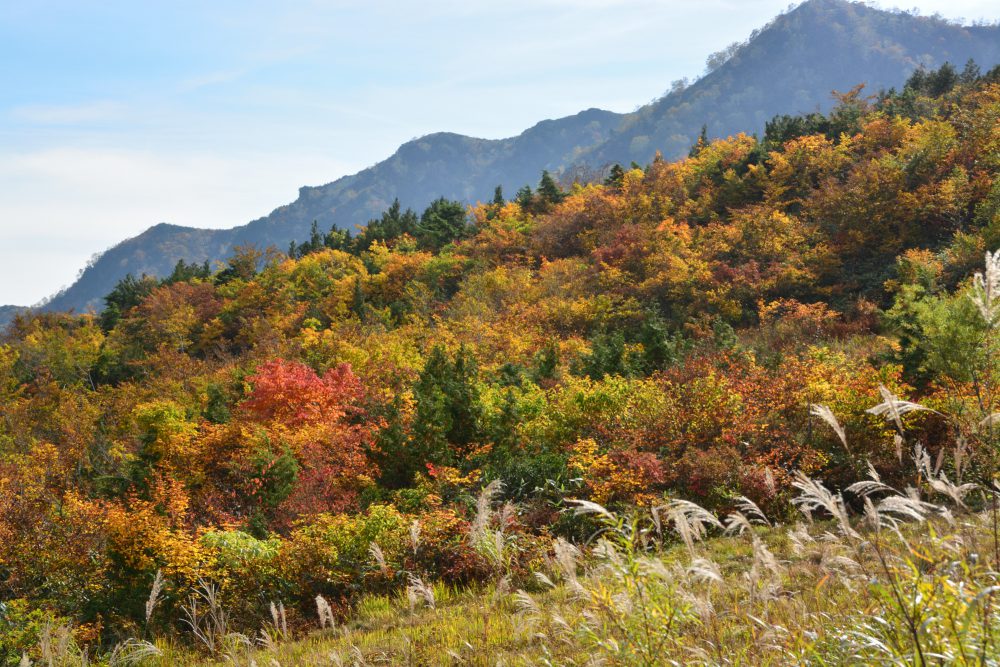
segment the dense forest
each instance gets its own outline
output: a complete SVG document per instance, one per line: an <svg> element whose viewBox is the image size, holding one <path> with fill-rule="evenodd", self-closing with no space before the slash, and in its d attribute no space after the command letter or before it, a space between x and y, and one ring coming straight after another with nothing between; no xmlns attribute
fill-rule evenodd
<svg viewBox="0 0 1000 667"><path fill-rule="evenodd" d="M324 623L345 618L363 594L425 591L429 581L471 587L501 576L507 587L523 587L556 543L586 545L605 516L569 511L578 499L620 514L683 500L720 514L750 503L773 521L795 520L793 501L806 477L839 492L874 471L885 488L912 484L911 448L920 448L938 476L989 484L999 452L993 430L1000 368L992 351L1000 264L986 253L1000 247L1000 68L984 74L971 64L916 72L900 91L843 91L831 112L773 118L762 135L698 141L685 159L613 168L603 182L560 183L546 172L537 185L471 207L441 198L419 213L394 205L355 233L320 228L288 249L242 247L223 268L181 262L167 279L127 276L107 297L101 314L33 313L18 316L0 340L0 663L17 664L57 627L68 627L63 640L97 655L129 637L209 636L190 596L224 599L229 626L251 633L270 612L289 635L314 625L318 599Z"/></svg>

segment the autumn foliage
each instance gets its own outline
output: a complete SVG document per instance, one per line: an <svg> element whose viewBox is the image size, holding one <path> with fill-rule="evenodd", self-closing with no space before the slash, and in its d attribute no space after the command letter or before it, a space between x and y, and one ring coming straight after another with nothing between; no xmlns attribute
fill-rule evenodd
<svg viewBox="0 0 1000 667"><path fill-rule="evenodd" d="M512 578L540 554L538 536L586 537L592 525L563 511L572 497L629 509L683 497L723 511L744 495L772 514L787 512L792 476L799 470L838 489L873 465L888 483L903 482L908 469L885 421L866 413L883 387L897 395L969 408L989 360L979 356L975 307L965 291L985 252L1000 245L1000 85L984 76L934 96L915 88L870 99L853 90L819 131L776 120L762 139L741 135L697 145L689 158L616 171L605 182L569 183L462 210L440 199L422 217L394 206L355 237L336 230L285 253L241 248L226 266L176 279L122 281L103 315L38 313L18 318L0 341L0 605L71 619L84 643L107 643L148 626L179 634L179 607L201 581L217 582L236 614L251 624L275 600L288 605L294 626L323 594L344 610L359 592L405 587L404 570L454 582L473 582L499 570ZM473 496L494 479L503 483L499 498L515 508L493 522L517 538L517 554L502 564L476 545ZM929 412L907 418L923 447L936 457L947 440L943 423ZM971 467L992 462L992 447L972 423L963 433ZM147 621L143 605L158 570L166 581L163 605ZM848 445L809 412L823 403L842 419Z"/></svg>

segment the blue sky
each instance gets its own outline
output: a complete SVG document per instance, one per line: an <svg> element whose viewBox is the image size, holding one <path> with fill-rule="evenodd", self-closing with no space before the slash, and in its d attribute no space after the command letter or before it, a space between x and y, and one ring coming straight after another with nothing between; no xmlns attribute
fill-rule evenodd
<svg viewBox="0 0 1000 667"><path fill-rule="evenodd" d="M443 129L484 137L513 136L541 119L564 116L592 106L627 112L663 93L674 79L699 76L708 54L742 38L787 7L787 0L414 0L155 1L0 0L0 303L32 304L70 283L92 255L161 221L208 228L240 225L294 199L299 186L324 184L387 157L402 141ZM950 18L999 18L994 0L908 0L925 14L939 12Z"/></svg>

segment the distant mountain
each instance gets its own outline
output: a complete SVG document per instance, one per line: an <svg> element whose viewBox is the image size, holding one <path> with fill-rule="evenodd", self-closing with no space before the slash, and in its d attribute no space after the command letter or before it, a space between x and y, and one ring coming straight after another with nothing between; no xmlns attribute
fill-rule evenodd
<svg viewBox="0 0 1000 667"><path fill-rule="evenodd" d="M44 305L49 310L100 309L102 299L126 273L162 276L170 273L179 259L196 263L224 259L237 246L247 244L284 248L307 237L314 219L325 230L334 225L351 230L381 213L398 197L405 207L422 208L440 196L471 202L491 197L498 184L510 195L523 184L536 182L542 169L556 171L579 158L584 149L604 141L623 118L620 114L592 108L569 117L541 122L516 137L498 140L472 138L452 133L437 133L403 144L393 156L367 169L324 186L300 188L298 200L246 225L228 230L203 230L161 223L107 251L83 271L78 281Z"/></svg>
<svg viewBox="0 0 1000 667"><path fill-rule="evenodd" d="M679 157L691 146L702 124L712 137L723 137L742 132L758 132L776 115L830 110L834 102L831 91L846 92L858 84L865 84L868 93L900 86L917 67L935 68L949 61L960 70L970 58L986 68L1000 63L1000 26L960 26L938 19L884 11L844 0L809 0L755 33L745 43L731 46L731 53L716 55L723 64L686 89L668 95L629 115L611 137L582 157L590 163L649 161L658 149L668 158Z"/></svg>
<svg viewBox="0 0 1000 667"><path fill-rule="evenodd" d="M669 159L684 154L706 124L711 136L760 131L773 116L828 109L832 102L831 93L865 83L871 91L901 85L918 66L936 67L949 60L961 67L970 57L986 68L1000 62L1000 26L959 26L937 19L879 10L844 0L809 0L754 33L748 41L710 59L714 70L691 85L625 116L594 108L566 118L544 121L514 138L498 140L477 139L449 133L432 134L403 145L393 156L363 171L322 186L301 188L298 199L247 225L228 230L201 230L161 224L111 249L83 271L80 280L46 304L46 309L99 309L102 297L126 274L166 275L180 259L196 262L224 259L237 244L277 245L280 249L305 238L314 219L323 227L352 228L376 216L398 197L403 205L419 209L440 195L469 202L490 198L497 183L510 195L523 184L535 184L542 169L556 171L578 165L600 168L615 162L648 162L658 149Z"/></svg>

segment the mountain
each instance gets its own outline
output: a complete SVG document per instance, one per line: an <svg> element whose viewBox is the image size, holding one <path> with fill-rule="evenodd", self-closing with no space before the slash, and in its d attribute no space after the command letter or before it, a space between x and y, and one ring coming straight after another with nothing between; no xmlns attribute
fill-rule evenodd
<svg viewBox="0 0 1000 667"><path fill-rule="evenodd" d="M578 165L598 169L615 162L647 162L658 149L669 159L684 154L706 124L711 136L760 131L774 115L824 110L832 104L831 90L845 91L862 82L872 91L901 85L918 66L936 67L948 61L962 65L971 57L986 68L1000 62L1000 26L961 26L937 19L879 10L845 0L809 0L753 33L748 40L710 58L711 73L626 116L594 108L566 118L544 121L512 139L487 140L446 133L434 134L403 144L393 156L363 171L322 186L301 188L296 201L244 226L226 230L202 230L162 224L112 248L84 270L79 280L43 306L52 310L100 308L102 297L126 274L166 275L180 258L190 262L223 259L239 244L275 245L280 248L305 238L314 219L324 229L334 226L350 229L377 215L398 197L403 205L419 209L440 195L470 202L491 197L497 183L509 194L524 184L535 184L542 169L556 171Z"/></svg>
<svg viewBox="0 0 1000 667"><path fill-rule="evenodd" d="M398 197L405 206L421 208L440 196L471 202L490 197L498 184L511 194L522 185L537 181L541 169L557 170L578 159L584 149L605 140L621 121L623 115L593 108L563 119L543 121L514 138L495 140L473 138L451 133L436 133L405 143L392 157L362 171L323 186L300 188L298 200L246 225L226 230L195 229L161 223L107 251L83 271L78 281L45 304L46 310L99 309L103 298L125 274L168 275L180 258L191 263L224 259L236 246L248 244L286 248L290 242L306 238L315 219L325 230L333 225L350 230L378 215Z"/></svg>
<svg viewBox="0 0 1000 667"><path fill-rule="evenodd" d="M629 161L648 162L659 149L668 159L679 156L691 146L700 126L705 125L710 136L723 137L741 132L759 132L775 115L827 111L835 103L831 91L846 92L862 82L869 93L902 85L909 74L919 67L935 68L948 61L961 69L970 58L986 68L1000 63L1000 26L960 26L935 18L922 18L907 13L889 12L842 0L812 0L779 17L742 44L735 44L709 59L725 62L689 87L666 96L630 114L611 137L582 157L592 164Z"/></svg>

